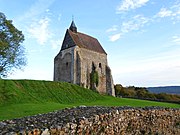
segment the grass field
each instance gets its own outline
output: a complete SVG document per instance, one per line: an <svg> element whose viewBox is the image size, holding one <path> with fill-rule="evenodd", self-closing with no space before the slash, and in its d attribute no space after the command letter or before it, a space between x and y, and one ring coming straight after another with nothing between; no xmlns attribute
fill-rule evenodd
<svg viewBox="0 0 180 135"><path fill-rule="evenodd" d="M104 106L136 106L140 107L149 106L159 106L176 108L180 108L180 105L176 104L168 103L156 102L143 100L131 99L121 98L117 98L105 95L100 95L97 93L87 89L72 84L61 82L42 81L28 80L0 80L0 120L16 118L25 116L34 115L40 113L46 113L51 111L65 108L70 107L82 105L91 106L95 105Z"/></svg>

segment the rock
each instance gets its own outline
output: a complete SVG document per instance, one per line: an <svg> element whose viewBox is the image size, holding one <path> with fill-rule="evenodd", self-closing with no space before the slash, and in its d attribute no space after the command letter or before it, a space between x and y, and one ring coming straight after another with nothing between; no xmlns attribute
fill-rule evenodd
<svg viewBox="0 0 180 135"><path fill-rule="evenodd" d="M76 129L77 125L77 124L72 123L71 125L71 129L74 130Z"/></svg>
<svg viewBox="0 0 180 135"><path fill-rule="evenodd" d="M41 135L50 135L49 130L50 129L45 129L42 133Z"/></svg>

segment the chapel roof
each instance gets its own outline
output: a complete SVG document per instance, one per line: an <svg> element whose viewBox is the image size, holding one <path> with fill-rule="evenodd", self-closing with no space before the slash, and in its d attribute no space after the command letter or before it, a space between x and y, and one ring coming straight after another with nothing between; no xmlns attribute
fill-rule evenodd
<svg viewBox="0 0 180 135"><path fill-rule="evenodd" d="M102 47L98 40L95 38L86 34L81 33L76 31L77 32L72 31L74 30L68 29L68 31L74 42L78 47L87 49L93 51L101 53L107 54L103 48ZM74 20L71 24L70 29L73 24L75 26Z"/></svg>

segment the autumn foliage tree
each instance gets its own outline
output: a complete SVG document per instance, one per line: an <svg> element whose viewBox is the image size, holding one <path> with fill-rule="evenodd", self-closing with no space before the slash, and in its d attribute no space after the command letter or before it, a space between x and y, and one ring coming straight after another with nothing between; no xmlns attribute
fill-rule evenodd
<svg viewBox="0 0 180 135"><path fill-rule="evenodd" d="M0 78L4 77L8 77L6 76L14 71L14 69L22 69L22 67L26 65L26 61L24 48L21 44L24 40L24 36L21 31L20 31L13 25L11 20L7 20L5 15L4 14L0 12Z"/></svg>

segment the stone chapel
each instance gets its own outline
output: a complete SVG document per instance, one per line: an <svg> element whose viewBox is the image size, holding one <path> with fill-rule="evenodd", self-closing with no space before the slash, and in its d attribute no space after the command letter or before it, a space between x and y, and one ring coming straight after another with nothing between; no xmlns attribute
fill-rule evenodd
<svg viewBox="0 0 180 135"><path fill-rule="evenodd" d="M110 95L115 96L114 86L113 84L113 80L110 67L108 66L107 59L107 54L97 39L89 35L78 32L75 24L73 20L69 28L66 32L65 35L60 52L57 55L54 59L54 81L62 81L80 85L80 86L94 90L95 90L102 94L106 94Z"/></svg>

